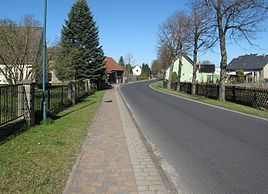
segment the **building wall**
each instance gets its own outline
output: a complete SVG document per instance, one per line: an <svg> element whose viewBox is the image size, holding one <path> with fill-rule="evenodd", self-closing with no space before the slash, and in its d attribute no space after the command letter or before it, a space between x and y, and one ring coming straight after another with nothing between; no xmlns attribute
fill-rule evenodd
<svg viewBox="0 0 268 194"><path fill-rule="evenodd" d="M182 59L182 63L181 78L181 82L191 82L192 80L192 78L193 68L191 63L183 57ZM173 72L177 72L178 74L179 60L178 58L174 63L173 70ZM169 77L169 73L170 69L168 68L167 72L166 70L166 75L165 79L167 79L167 81Z"/></svg>
<svg viewBox="0 0 268 194"><path fill-rule="evenodd" d="M136 76L140 76L142 72L142 71L141 67L137 66L135 66L132 71L133 75Z"/></svg>
<svg viewBox="0 0 268 194"><path fill-rule="evenodd" d="M265 67L264 65L263 72L263 78L262 76L263 80L266 79L268 79L268 65L267 63Z"/></svg>
<svg viewBox="0 0 268 194"><path fill-rule="evenodd" d="M0 72L0 85L7 84L6 80L4 75ZM3 68L3 65L0 65L0 68Z"/></svg>
<svg viewBox="0 0 268 194"><path fill-rule="evenodd" d="M181 83L182 82L192 82L193 66L188 60L183 57L182 62ZM211 76L213 79L213 83L216 83L217 79L219 79L219 75L215 69L215 73L199 73L197 70L197 74L196 77L198 83L207 82L208 80L208 76ZM173 72L177 72L178 74L179 60L180 59L177 59L174 64L173 68ZM167 72L166 70L166 75L165 79L168 80L169 78L169 74L170 68L168 68Z"/></svg>
<svg viewBox="0 0 268 194"><path fill-rule="evenodd" d="M27 65L26 68L23 69L23 74L24 76L22 80L25 80L26 78L26 73L28 74L32 69L32 65ZM4 75L0 72L0 84L9 84L6 79ZM32 79L33 73L31 73L29 78L27 79ZM0 65L0 68L5 68L5 67L4 65ZM20 71L17 71L18 75L20 75Z"/></svg>

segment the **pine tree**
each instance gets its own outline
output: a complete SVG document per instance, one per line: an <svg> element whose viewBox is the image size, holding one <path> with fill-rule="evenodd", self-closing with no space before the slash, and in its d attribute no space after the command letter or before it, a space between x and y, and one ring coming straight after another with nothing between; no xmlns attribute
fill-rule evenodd
<svg viewBox="0 0 268 194"><path fill-rule="evenodd" d="M123 56L121 56L118 63L120 65L123 67L125 66L125 62L124 61Z"/></svg>
<svg viewBox="0 0 268 194"><path fill-rule="evenodd" d="M104 61L105 57L102 48L99 43L98 30L96 23L93 18L92 14L87 4L86 0L77 0L72 7L68 15L68 20L65 21L65 26L63 26L61 39L62 57L65 64L63 64L68 70L65 72L69 72L68 76L73 79L77 80L86 79L90 79L95 82L101 79L104 74Z"/></svg>

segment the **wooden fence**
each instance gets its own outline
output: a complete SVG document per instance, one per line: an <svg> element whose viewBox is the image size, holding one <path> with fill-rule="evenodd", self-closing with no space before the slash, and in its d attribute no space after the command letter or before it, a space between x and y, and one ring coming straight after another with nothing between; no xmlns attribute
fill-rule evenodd
<svg viewBox="0 0 268 194"><path fill-rule="evenodd" d="M225 97L226 101L230 101L236 103L260 109L268 109L268 89L260 89L244 87L234 86L225 86ZM197 84L196 87L196 94L199 95L214 99L218 99L219 97L219 85L209 84ZM187 93L191 94L191 89L192 85L191 83L187 83L181 82L180 85L181 91L187 92ZM172 84L171 89L176 89L176 83ZM162 86L166 87L167 85L166 81L164 81Z"/></svg>

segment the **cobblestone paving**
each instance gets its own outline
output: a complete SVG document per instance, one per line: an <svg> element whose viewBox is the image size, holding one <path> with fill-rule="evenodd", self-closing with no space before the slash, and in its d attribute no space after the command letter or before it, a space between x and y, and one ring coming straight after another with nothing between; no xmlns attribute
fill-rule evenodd
<svg viewBox="0 0 268 194"><path fill-rule="evenodd" d="M119 108L127 143L133 167L136 180L137 187L140 194L148 194L159 193L164 194L168 193L168 192L155 165L142 141L134 123L125 106L117 91L116 95L118 102L118 106Z"/></svg>
<svg viewBox="0 0 268 194"><path fill-rule="evenodd" d="M168 193L154 164L142 141L138 132L116 88L115 89L107 90L104 96L103 101L87 136L81 151L64 190L64 194L87 193L126 194L138 194Z"/></svg>
<svg viewBox="0 0 268 194"><path fill-rule="evenodd" d="M133 171L132 165L126 143L118 108L116 102L114 90L107 90L104 96L103 101L83 146L81 153L73 170L63 193L69 194L74 193L105 193L109 194L116 193L121 194L126 193L133 194L137 193L137 188Z"/></svg>

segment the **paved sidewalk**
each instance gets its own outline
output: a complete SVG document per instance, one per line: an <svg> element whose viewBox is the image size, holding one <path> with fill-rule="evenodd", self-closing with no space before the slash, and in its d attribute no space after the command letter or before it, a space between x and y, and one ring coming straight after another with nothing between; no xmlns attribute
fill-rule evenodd
<svg viewBox="0 0 268 194"><path fill-rule="evenodd" d="M68 181L64 190L64 194L79 193L105 193L110 194L114 193L119 194L133 194L138 193L142 194L161 193L168 193L158 172L153 162L144 145L129 113L126 108L116 88L106 91L100 108L93 122L85 141L80 154L72 171Z"/></svg>

